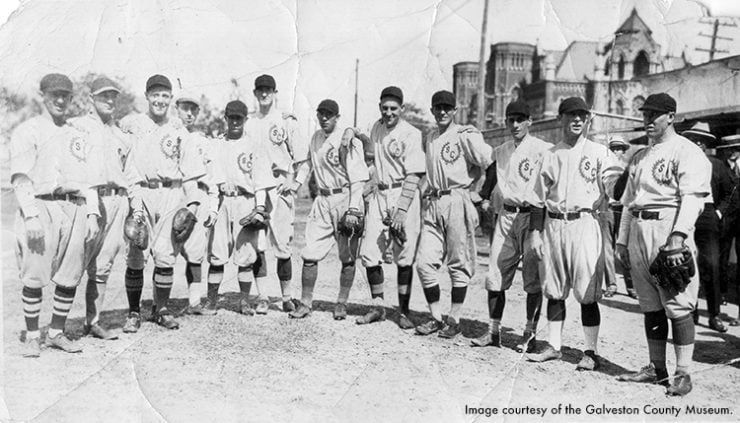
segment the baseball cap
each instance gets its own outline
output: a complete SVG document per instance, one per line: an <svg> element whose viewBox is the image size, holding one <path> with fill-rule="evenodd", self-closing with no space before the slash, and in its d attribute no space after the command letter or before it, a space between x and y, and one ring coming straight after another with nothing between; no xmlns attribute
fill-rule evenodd
<svg viewBox="0 0 740 423"><path fill-rule="evenodd" d="M317 111L325 111L331 113L332 116L337 115L339 112L339 108L337 103L333 100L329 99L324 99L326 100L321 101L318 107L317 106Z"/></svg>
<svg viewBox="0 0 740 423"><path fill-rule="evenodd" d="M177 97L176 104L187 102L194 104L198 107L200 108L201 104L198 96L193 93L189 92L183 92Z"/></svg>
<svg viewBox="0 0 740 423"><path fill-rule="evenodd" d="M697 122L689 129L682 132L681 135L688 138L694 142L702 142L706 144L712 144L716 143L717 139L713 134L711 134L709 125L705 122Z"/></svg>
<svg viewBox="0 0 740 423"><path fill-rule="evenodd" d="M580 97L569 97L562 101L559 106L558 113L561 115L578 111L584 111L590 113L590 109L584 100Z"/></svg>
<svg viewBox="0 0 740 423"><path fill-rule="evenodd" d="M242 117L246 117L248 113L247 107L244 103L239 100L234 100L227 103L225 110L225 116L237 115Z"/></svg>
<svg viewBox="0 0 740 423"><path fill-rule="evenodd" d="M453 93L445 90L437 92L433 94L432 99L432 107L440 105L448 105L456 108L456 99Z"/></svg>
<svg viewBox="0 0 740 423"><path fill-rule="evenodd" d="M655 94L652 94L648 96L644 103L638 110L645 111L651 111L667 113L668 112L676 112L676 100L666 93L659 93Z"/></svg>
<svg viewBox="0 0 740 423"><path fill-rule="evenodd" d="M255 79L254 84L255 90L262 87L274 89L276 88L276 83L274 79L271 75L264 74L259 76Z"/></svg>
<svg viewBox="0 0 740 423"><path fill-rule="evenodd" d="M90 87L92 95L97 95L104 92L109 91L113 91L120 94L120 90L117 85L110 79L104 76L98 76L92 83Z"/></svg>
<svg viewBox="0 0 740 423"><path fill-rule="evenodd" d="M171 91L172 87L170 80L165 76L159 74L155 74L148 79L146 83L146 92L149 92L152 88L157 87L162 87Z"/></svg>
<svg viewBox="0 0 740 423"><path fill-rule="evenodd" d="M45 93L50 92L61 91L69 93L73 93L73 85L70 79L66 75L55 73L51 73L53 74L48 74L43 77L40 82L40 90Z"/></svg>
<svg viewBox="0 0 740 423"><path fill-rule="evenodd" d="M608 146L610 150L629 150L630 146L621 135L613 135L609 137L609 141Z"/></svg>
<svg viewBox="0 0 740 423"><path fill-rule="evenodd" d="M390 86L383 89L380 95L380 99L388 97L392 97L398 100L400 104L403 104L403 93L401 89L395 86Z"/></svg>
<svg viewBox="0 0 740 423"><path fill-rule="evenodd" d="M505 114L506 116L515 115L520 115L528 117L530 116L530 109L528 104L523 101L518 100L508 104L506 108Z"/></svg>

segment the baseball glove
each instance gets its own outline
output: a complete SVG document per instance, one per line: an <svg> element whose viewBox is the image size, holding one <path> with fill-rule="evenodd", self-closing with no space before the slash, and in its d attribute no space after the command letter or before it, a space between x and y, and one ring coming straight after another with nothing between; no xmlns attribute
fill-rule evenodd
<svg viewBox="0 0 740 423"><path fill-rule="evenodd" d="M691 252L688 247L684 246L679 249L667 250L661 247L657 256L650 266L649 270L650 274L656 278L659 286L665 289L674 289L678 292L683 292L695 274L696 270L695 263ZM668 263L666 258L677 253L681 253L682 257L681 262L677 265L673 266Z"/></svg>
<svg viewBox="0 0 740 423"><path fill-rule="evenodd" d="M149 233L147 225L142 218L138 216L131 215L126 218L124 226L124 235L130 242L133 246L143 251L148 248Z"/></svg>
<svg viewBox="0 0 740 423"><path fill-rule="evenodd" d="M263 229L267 228L268 224L269 216L266 211L264 207L259 206L254 209L246 216L239 220L239 224L245 227L257 230Z"/></svg>
<svg viewBox="0 0 740 423"><path fill-rule="evenodd" d="M172 224L172 234L173 240L177 243L183 243L188 239L192 232L197 221L196 216L191 211L186 208L181 208L175 213Z"/></svg>
<svg viewBox="0 0 740 423"><path fill-rule="evenodd" d="M339 222L338 228L338 232L348 237L356 236L360 236L364 229L364 214L356 208L350 208L344 213ZM355 217L354 221L348 220L349 215Z"/></svg>

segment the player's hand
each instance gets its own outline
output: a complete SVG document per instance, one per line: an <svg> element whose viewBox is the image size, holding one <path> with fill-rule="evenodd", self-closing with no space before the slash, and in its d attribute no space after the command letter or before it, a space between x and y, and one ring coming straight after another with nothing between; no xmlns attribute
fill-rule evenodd
<svg viewBox="0 0 740 423"><path fill-rule="evenodd" d="M628 250L626 245L622 244L616 244L615 250L615 254L617 258L626 269L630 269L630 259Z"/></svg>
<svg viewBox="0 0 740 423"><path fill-rule="evenodd" d="M284 183L277 187L277 193L282 196L295 195L300 186L300 184L296 181L291 179L287 179Z"/></svg>
<svg viewBox="0 0 740 423"><path fill-rule="evenodd" d="M217 211L211 211L206 219L203 224L205 228L211 228L215 224L218 213Z"/></svg>
<svg viewBox="0 0 740 423"><path fill-rule="evenodd" d="M349 213L345 215L345 221L347 225L347 226L354 227L358 225L359 219L357 216Z"/></svg>
<svg viewBox="0 0 740 423"><path fill-rule="evenodd" d="M85 241L90 242L94 240L97 236L99 232L98 216L94 214L89 214L87 217L87 231Z"/></svg>
<svg viewBox="0 0 740 423"><path fill-rule="evenodd" d="M542 238L542 234L539 230L535 230L531 232L531 240L530 244L531 248L538 260L543 260L544 256L544 243Z"/></svg>
<svg viewBox="0 0 740 423"><path fill-rule="evenodd" d="M483 200L481 203L480 207L483 212L489 213L491 208L491 205L490 200Z"/></svg>
<svg viewBox="0 0 740 423"><path fill-rule="evenodd" d="M349 147L353 138L355 137L356 131L355 129L350 127L350 128L345 129L345 130L341 138L341 146L347 148Z"/></svg>
<svg viewBox="0 0 740 423"><path fill-rule="evenodd" d="M187 204L187 209L196 216L198 208L198 204L196 203L192 203L188 205Z"/></svg>
<svg viewBox="0 0 740 423"><path fill-rule="evenodd" d="M28 247L34 252L38 253L42 253L44 249L44 232L40 220L37 216L29 218L25 220L25 225L27 240Z"/></svg>
<svg viewBox="0 0 740 423"><path fill-rule="evenodd" d="M393 216L390 227L399 233L405 232L405 223L407 211L399 209L396 209Z"/></svg>
<svg viewBox="0 0 740 423"><path fill-rule="evenodd" d="M677 252L666 257L666 262L671 266L679 266L683 261L683 256L682 249L684 245L684 238L679 235L674 234L670 235L666 244L664 247L664 250L672 250Z"/></svg>

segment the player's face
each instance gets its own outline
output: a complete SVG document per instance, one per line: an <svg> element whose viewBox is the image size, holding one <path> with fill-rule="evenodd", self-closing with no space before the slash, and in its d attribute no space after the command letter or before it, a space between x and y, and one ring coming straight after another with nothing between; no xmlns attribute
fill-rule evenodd
<svg viewBox="0 0 740 423"><path fill-rule="evenodd" d="M509 130L513 137L518 141L522 140L529 132L529 128L532 122L530 118L523 115L511 115L507 116L506 123Z"/></svg>
<svg viewBox="0 0 740 423"><path fill-rule="evenodd" d="M104 118L108 118L113 115L116 109L117 103L118 93L115 91L106 91L92 96L93 105L98 115Z"/></svg>
<svg viewBox="0 0 740 423"><path fill-rule="evenodd" d="M227 130L228 137L232 139L236 139L241 137L243 133L244 128L245 118L239 115L235 114L233 115L226 116Z"/></svg>
<svg viewBox="0 0 740 423"><path fill-rule="evenodd" d="M323 131L327 134L332 133L336 127L337 122L339 115L332 115L331 113L324 110L319 110L321 111L317 111L317 118L320 125Z"/></svg>
<svg viewBox="0 0 740 423"><path fill-rule="evenodd" d="M145 94L149 105L149 112L152 116L159 117L165 117L172 99L172 95L171 91L163 87L154 87Z"/></svg>
<svg viewBox="0 0 740 423"><path fill-rule="evenodd" d="M625 160L625 156L626 150L625 150L621 148L617 148L611 150L614 155L619 159L623 161Z"/></svg>
<svg viewBox="0 0 740 423"><path fill-rule="evenodd" d="M671 112L665 113L647 110L643 111L643 120L646 132L648 138L652 140L660 139L665 133L668 127L673 123L675 115Z"/></svg>
<svg viewBox="0 0 740 423"><path fill-rule="evenodd" d="M259 87L254 90L253 93L257 99L260 106L264 107L268 107L273 104L276 91L272 88L266 87Z"/></svg>
<svg viewBox="0 0 740 423"><path fill-rule="evenodd" d="M47 92L43 93L43 102L45 107L51 116L56 119L60 119L64 117L71 100L71 93L64 91L55 91L51 92Z"/></svg>
<svg viewBox="0 0 740 423"><path fill-rule="evenodd" d="M433 115L438 126L445 127L449 126L452 122L455 114L457 110L457 108L450 105L439 105L432 107L431 111Z"/></svg>
<svg viewBox="0 0 740 423"><path fill-rule="evenodd" d="M575 111L561 115L561 121L565 135L569 138L575 138L579 137L585 133L591 115L585 111Z"/></svg>
<svg viewBox="0 0 740 423"><path fill-rule="evenodd" d="M199 107L191 102L184 101L177 104L177 112L178 116L186 127L190 128L195 122L199 113Z"/></svg>
<svg viewBox="0 0 740 423"><path fill-rule="evenodd" d="M389 98L382 99L379 104L379 108L383 122L387 127L394 127L398 122L400 115L402 111L402 106L399 101L391 97L387 97Z"/></svg>

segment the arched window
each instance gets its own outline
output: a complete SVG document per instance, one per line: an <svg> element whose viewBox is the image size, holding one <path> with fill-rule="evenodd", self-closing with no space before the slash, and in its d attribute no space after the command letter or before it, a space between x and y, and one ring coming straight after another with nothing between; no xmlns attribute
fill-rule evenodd
<svg viewBox="0 0 740 423"><path fill-rule="evenodd" d="M625 56L620 56L620 59L618 63L618 75L617 75L619 79L624 79L625 62L624 57Z"/></svg>
<svg viewBox="0 0 740 423"><path fill-rule="evenodd" d="M616 101L615 109L616 107L615 113L619 115L623 115L624 113L624 105L622 100L620 99Z"/></svg>
<svg viewBox="0 0 740 423"><path fill-rule="evenodd" d="M633 67L634 71L634 76L636 77L646 75L650 72L650 63L647 54L644 50L639 52L635 59Z"/></svg>

